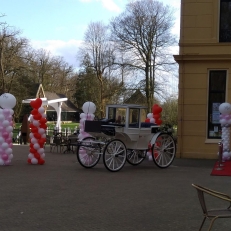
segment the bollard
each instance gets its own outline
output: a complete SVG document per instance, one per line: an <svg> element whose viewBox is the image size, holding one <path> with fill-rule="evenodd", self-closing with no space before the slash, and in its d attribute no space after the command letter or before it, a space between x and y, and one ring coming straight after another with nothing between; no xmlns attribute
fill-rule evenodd
<svg viewBox="0 0 231 231"><path fill-rule="evenodd" d="M225 166L222 164L222 160L223 148L223 144L221 140L218 144L219 145L219 149L218 162L218 168L217 166L216 170L223 170L222 166Z"/></svg>

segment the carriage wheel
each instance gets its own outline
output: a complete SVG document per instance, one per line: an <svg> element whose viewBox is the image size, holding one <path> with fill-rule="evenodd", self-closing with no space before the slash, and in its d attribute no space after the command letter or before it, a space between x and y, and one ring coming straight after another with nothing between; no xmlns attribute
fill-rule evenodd
<svg viewBox="0 0 231 231"><path fill-rule="evenodd" d="M96 143L94 143L90 142L95 140L95 138L91 137L87 137L83 139L77 149L77 159L80 164L81 165L86 168L91 168L93 167L99 162L101 154L101 150L100 145Z"/></svg>
<svg viewBox="0 0 231 231"><path fill-rule="evenodd" d="M171 165L175 157L176 150L176 146L174 140L172 136L166 133L161 133L157 138L154 145L152 147L152 154L153 160L156 165L161 168L165 168Z"/></svg>
<svg viewBox="0 0 231 231"><path fill-rule="evenodd" d="M142 150L136 150L128 149L127 151L127 155L126 159L129 164L133 165L137 165L139 164L145 159L146 155L146 151Z"/></svg>
<svg viewBox="0 0 231 231"><path fill-rule="evenodd" d="M105 167L110 171L115 172L120 170L124 165L126 161L126 156L127 152L126 147L122 141L115 139L113 140L111 140L105 147L103 154L103 159Z"/></svg>

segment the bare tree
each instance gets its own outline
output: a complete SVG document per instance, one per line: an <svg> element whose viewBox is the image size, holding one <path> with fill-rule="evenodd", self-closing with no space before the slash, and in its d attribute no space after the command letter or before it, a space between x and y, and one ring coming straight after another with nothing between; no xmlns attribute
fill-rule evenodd
<svg viewBox="0 0 231 231"><path fill-rule="evenodd" d="M104 115L104 109L106 101L107 96L109 96L105 94L105 77L110 77L111 73L111 68L113 64L115 56L115 52L114 47L109 40L109 35L107 26L100 22L90 23L86 32L84 42L78 53L81 55L81 60L84 60L87 55L90 61L89 64L94 70L96 76L99 82L100 88L100 112L102 118ZM111 92L113 95L115 88Z"/></svg>
<svg viewBox="0 0 231 231"><path fill-rule="evenodd" d="M14 78L16 78L21 69L26 67L25 66L24 59L25 49L28 45L28 40L24 38L19 37L20 32L7 25L7 24L2 22L1 24L0 22L0 89L1 93L6 92L10 92L12 84L13 84Z"/></svg>
<svg viewBox="0 0 231 231"><path fill-rule="evenodd" d="M125 64L142 72L145 74L145 87L144 87L146 95L148 108L150 112L154 101L154 95L156 74L160 71L165 71L167 65L174 63L169 60L169 54L166 50L166 48L174 44L175 40L171 34L171 29L174 23L173 16L173 12L169 7L164 5L160 2L153 0L137 0L128 4L125 11L117 17L111 20L111 32L113 41L119 44L121 50L127 53L130 58Z"/></svg>

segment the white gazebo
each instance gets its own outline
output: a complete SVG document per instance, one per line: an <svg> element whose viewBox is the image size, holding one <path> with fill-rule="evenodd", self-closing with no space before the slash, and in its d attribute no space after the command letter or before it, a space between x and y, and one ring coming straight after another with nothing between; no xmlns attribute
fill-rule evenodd
<svg viewBox="0 0 231 231"><path fill-rule="evenodd" d="M62 108L61 110L62 102L69 100L67 99L69 98L62 98L50 100L47 100L47 98L40 98L42 101L42 106L46 106L48 105L52 106L55 110L57 114L57 119L56 126L60 131L61 127L61 112ZM29 102L33 101L37 99L26 99L21 101L23 102L21 103L31 103Z"/></svg>

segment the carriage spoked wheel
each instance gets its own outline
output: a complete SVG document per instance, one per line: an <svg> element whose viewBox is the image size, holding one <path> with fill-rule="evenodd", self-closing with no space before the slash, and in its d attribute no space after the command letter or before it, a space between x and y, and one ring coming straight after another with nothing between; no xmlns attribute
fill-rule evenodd
<svg viewBox="0 0 231 231"><path fill-rule="evenodd" d="M148 151L142 150L136 150L128 149L127 152L127 156L126 158L128 163L132 165L137 165L141 163L145 159L146 155L146 152Z"/></svg>
<svg viewBox="0 0 231 231"><path fill-rule="evenodd" d="M99 162L101 154L101 148L99 144L90 141L95 141L95 138L91 137L87 137L83 139L77 149L77 159L81 166L85 167L86 168L91 168L93 167Z"/></svg>
<svg viewBox="0 0 231 231"><path fill-rule="evenodd" d="M161 168L166 168L169 166L170 166L174 159L175 158L176 148L175 142L172 136L166 133L160 133L157 137L155 142L152 147L152 154L153 160L156 165Z"/></svg>
<svg viewBox="0 0 231 231"><path fill-rule="evenodd" d="M110 171L115 172L120 170L124 165L126 161L127 152L125 144L121 141L117 139L115 139L108 142L104 149L103 155L103 159L105 167Z"/></svg>

